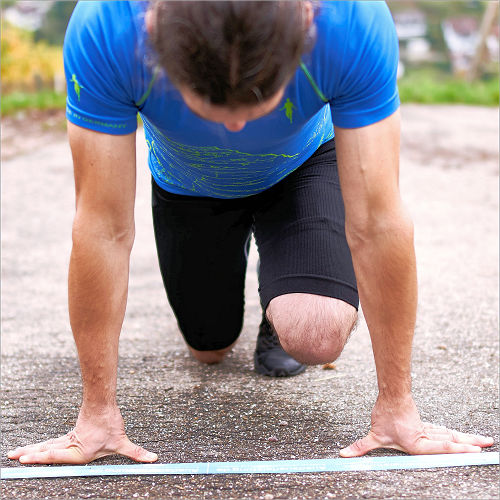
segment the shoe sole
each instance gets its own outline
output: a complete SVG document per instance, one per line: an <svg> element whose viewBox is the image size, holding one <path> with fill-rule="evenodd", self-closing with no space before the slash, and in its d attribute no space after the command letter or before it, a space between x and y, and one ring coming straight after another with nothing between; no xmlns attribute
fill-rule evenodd
<svg viewBox="0 0 500 500"><path fill-rule="evenodd" d="M275 369L269 370L258 362L258 355L254 351L254 367L256 372L262 375L272 377L279 378L286 377L290 377L298 375L302 373L306 370L306 365L301 365L295 370L290 372L283 369Z"/></svg>

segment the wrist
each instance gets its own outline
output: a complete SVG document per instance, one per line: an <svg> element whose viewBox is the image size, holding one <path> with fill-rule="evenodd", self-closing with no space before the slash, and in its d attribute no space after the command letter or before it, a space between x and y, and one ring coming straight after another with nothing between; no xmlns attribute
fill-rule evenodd
<svg viewBox="0 0 500 500"><path fill-rule="evenodd" d="M84 398L80 410L80 416L86 418L90 417L95 418L100 416L105 417L112 416L116 414L120 414L120 411L116 402L114 398L103 400L88 399Z"/></svg>
<svg viewBox="0 0 500 500"><path fill-rule="evenodd" d="M412 385L410 367L402 367L403 363L401 363L398 368L398 373L393 369L393 373L389 373L386 371L379 370L377 375L379 398L389 401L392 400L398 401L399 400L404 400L411 396Z"/></svg>
<svg viewBox="0 0 500 500"><path fill-rule="evenodd" d="M115 407L117 406L116 397L116 370L114 373L96 376L82 376L83 387L82 396L82 406L98 409L102 408L103 409Z"/></svg>
<svg viewBox="0 0 500 500"><path fill-rule="evenodd" d="M378 388L378 392L379 398L389 401L392 400L402 400L406 399L411 396L411 381L408 377L408 380L402 381L397 384L379 384Z"/></svg>
<svg viewBox="0 0 500 500"><path fill-rule="evenodd" d="M403 411L406 409L412 409L416 406L412 394L409 390L408 392L395 394L393 393L379 393L375 405L376 408L385 412L398 412Z"/></svg>
<svg viewBox="0 0 500 500"><path fill-rule="evenodd" d="M82 404L79 413L76 425L76 427L83 425L91 425L105 428L110 426L123 425L123 419L118 406L102 406L98 407L90 405Z"/></svg>

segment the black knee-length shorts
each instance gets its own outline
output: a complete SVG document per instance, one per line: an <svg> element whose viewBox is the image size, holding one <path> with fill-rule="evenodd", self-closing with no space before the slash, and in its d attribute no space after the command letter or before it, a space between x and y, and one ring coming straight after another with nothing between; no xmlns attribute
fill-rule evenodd
<svg viewBox="0 0 500 500"><path fill-rule="evenodd" d="M259 254L259 293L264 311L273 297L291 293L308 293L337 298L357 307L359 302L355 277L344 227L345 212L339 184L334 139L320 147L310 159L280 182L262 193L244 198L222 199L177 195L165 191L153 181L152 198L154 228L161 273L166 292L184 338L191 347L201 351L221 349L233 343L239 335L243 321L245 276L250 239L253 231Z"/></svg>

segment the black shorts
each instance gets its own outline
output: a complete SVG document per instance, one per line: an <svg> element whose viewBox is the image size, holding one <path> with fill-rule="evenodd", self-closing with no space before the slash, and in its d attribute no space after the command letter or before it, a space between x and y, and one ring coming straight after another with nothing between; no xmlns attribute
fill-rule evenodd
<svg viewBox="0 0 500 500"><path fill-rule="evenodd" d="M334 139L323 145L300 167L277 184L262 193L244 198L222 199L176 195L165 191L153 181L152 198L154 228L161 272L167 295L185 339L190 346L200 351L221 349L233 343L239 335L243 320L245 275L251 234L255 236L260 258L259 279L259 295L264 310L272 298L284 294L302 292L341 299L357 308L359 302L355 276L344 230L344 208L339 184Z"/></svg>

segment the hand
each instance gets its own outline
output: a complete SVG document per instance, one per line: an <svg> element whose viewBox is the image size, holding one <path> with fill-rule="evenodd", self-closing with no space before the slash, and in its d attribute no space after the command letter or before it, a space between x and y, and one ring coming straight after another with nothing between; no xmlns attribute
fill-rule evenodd
<svg viewBox="0 0 500 500"><path fill-rule="evenodd" d="M440 426L422 422L415 405L411 397L404 402L392 403L387 403L379 397L372 413L371 429L365 437L355 442L348 447L340 451L340 457L351 457L362 456L372 450L380 448L392 448L411 454L430 454L480 452L483 447L487 447L493 444L493 438L463 433Z"/></svg>
<svg viewBox="0 0 500 500"><path fill-rule="evenodd" d="M125 434L123 420L117 407L91 415L86 415L81 409L75 429L63 436L43 442L18 448L8 453L8 458L18 460L22 463L52 464L59 463L84 464L101 457L113 454L123 455L139 462L153 462L157 460L157 455L148 451L141 447L132 443Z"/></svg>

